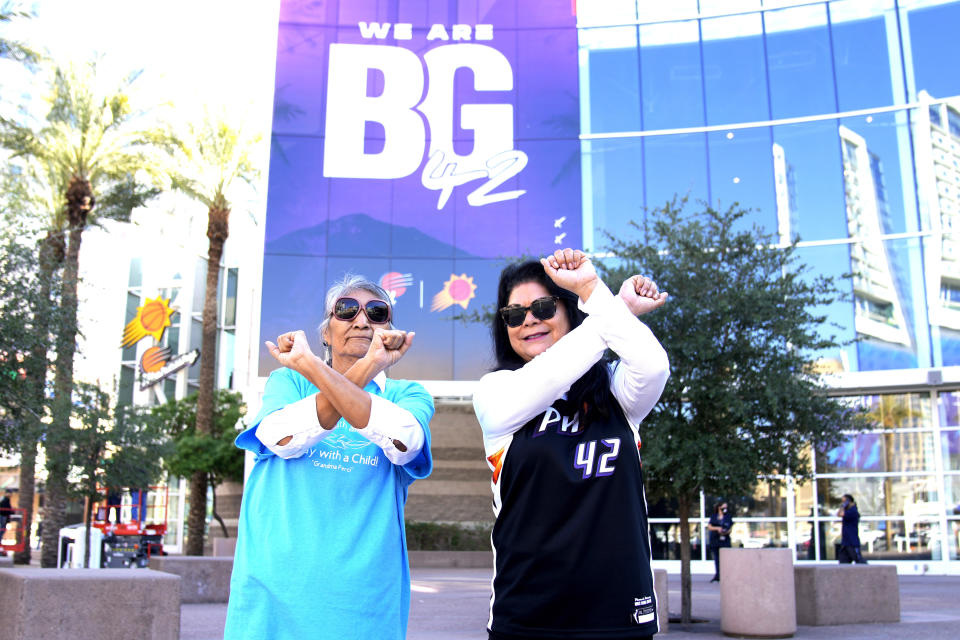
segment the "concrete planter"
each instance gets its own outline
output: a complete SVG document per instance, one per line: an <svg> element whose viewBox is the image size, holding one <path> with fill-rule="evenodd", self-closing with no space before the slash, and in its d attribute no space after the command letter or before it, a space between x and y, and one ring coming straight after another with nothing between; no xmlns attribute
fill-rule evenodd
<svg viewBox="0 0 960 640"><path fill-rule="evenodd" d="M180 577L144 569L26 569L0 569L0 609L3 613L3 622L0 626L0 640L74 640L80 638L95 638L99 640L178 640L180 633Z"/></svg>
<svg viewBox="0 0 960 640"><path fill-rule="evenodd" d="M736 637L763 638L788 638L795 634L797 626L796 603L792 554L790 549L745 549L721 548L720 555L721 629L725 635Z"/></svg>
<svg viewBox="0 0 960 640"><path fill-rule="evenodd" d="M796 566L794 570L797 620L801 625L834 625L864 623L894 623L900 621L900 601L899 582L896 567L892 565L813 565L809 566Z"/></svg>

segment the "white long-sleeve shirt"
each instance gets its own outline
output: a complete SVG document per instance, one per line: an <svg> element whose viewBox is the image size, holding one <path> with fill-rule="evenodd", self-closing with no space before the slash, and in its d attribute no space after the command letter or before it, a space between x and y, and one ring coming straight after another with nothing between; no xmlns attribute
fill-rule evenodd
<svg viewBox="0 0 960 640"><path fill-rule="evenodd" d="M324 429L320 424L316 408L316 393L265 416L257 428L256 436L267 448L281 458L289 459L301 457L314 445L333 433L333 429ZM397 465L403 465L415 459L424 446L424 437L422 428L412 413L373 393L368 393L371 399L370 419L366 427L354 430L379 447L390 461ZM372 380L382 392L386 381L386 375L381 372ZM401 441L406 447L405 451L398 450L393 440ZM292 439L282 446L277 443L288 436Z"/></svg>
<svg viewBox="0 0 960 640"><path fill-rule="evenodd" d="M588 301L579 303L579 308L589 315L584 322L519 369L494 371L483 376L474 392L473 403L483 434L486 455L490 455L501 449L511 436L532 418L543 412L556 400L564 396L575 382L600 359L609 346L621 359L612 365L611 390L635 430L657 402L669 376L669 364L666 352L647 326L631 313L622 300L612 294L603 282L598 282Z"/></svg>

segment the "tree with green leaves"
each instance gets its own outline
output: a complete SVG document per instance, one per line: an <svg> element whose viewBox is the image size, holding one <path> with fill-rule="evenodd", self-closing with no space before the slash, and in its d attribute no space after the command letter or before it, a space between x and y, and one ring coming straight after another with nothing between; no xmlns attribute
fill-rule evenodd
<svg viewBox="0 0 960 640"><path fill-rule="evenodd" d="M623 234L608 234L614 258L603 271L606 281L617 286L630 274L644 273L671 295L663 309L643 317L669 354L671 376L658 404L642 424L644 469L651 495L676 499L680 532L683 624L691 621L690 524L701 490L716 496L750 494L759 477L789 474L802 481L809 476L811 450L836 445L843 430L861 428L860 414L829 394L811 366L820 354L840 346L835 336L828 335L822 308L845 297L840 283L831 278L812 275L796 254L796 246L778 246L775 237L754 226L748 229L743 221L748 212L735 205L722 212L707 206L696 212L686 211L686 200L674 201L647 213L644 223L634 225L643 241L625 239Z"/></svg>
<svg viewBox="0 0 960 640"><path fill-rule="evenodd" d="M76 350L79 262L83 230L104 220L128 221L132 211L160 193L154 180L162 163L157 154L171 143L167 131L132 103L132 88L140 73L132 73L115 86L104 89L104 78L98 77L96 62L84 66L54 69L49 81L48 112L45 121L37 123L0 119L0 145L11 151L11 161L44 168L52 184L61 187L57 209L62 211L66 239L59 301L62 315L55 343L56 355L52 420L45 442L48 476L46 488L42 565L49 568L56 565L58 538L66 507L69 464L69 423L73 385L73 364Z"/></svg>
<svg viewBox="0 0 960 640"><path fill-rule="evenodd" d="M75 384L72 461L77 472L73 476L72 495L86 500L87 506L84 511L85 537L84 567L89 569L90 547L90 534L94 504L103 497L103 490L108 487L130 487L145 488L156 483L162 475L161 459L170 451L169 441L148 409L142 407L122 406L111 409L109 395L96 385L79 383Z"/></svg>
<svg viewBox="0 0 960 640"><path fill-rule="evenodd" d="M204 476L204 486L212 489L213 496L212 515L220 524L224 538L229 536L224 522L217 512L216 501L216 487L227 481L240 481L243 477L244 455L234 444L237 433L237 425L246 412L246 408L239 393L223 390L213 392L213 419L208 432L197 429L198 393L186 398L153 407L151 412L171 441L171 449L164 458L164 466L172 475L191 478L199 474ZM202 503L206 509L206 494ZM191 553L188 555L202 555L202 553Z"/></svg>
<svg viewBox="0 0 960 640"><path fill-rule="evenodd" d="M183 127L179 139L177 170L171 174L171 186L207 207L207 233L208 243L206 280L203 312L195 428L198 436L213 435L216 356L218 321L218 291L221 259L229 232L229 219L232 206L229 197L240 183L252 185L259 174L250 157L260 140L260 135L247 135L242 127L232 127L224 117L215 118L208 114L199 124L186 123ZM186 554L203 555L206 515L207 474L198 470L190 475L190 511L188 516Z"/></svg>
<svg viewBox="0 0 960 640"><path fill-rule="evenodd" d="M24 510L20 526L27 536L32 529L35 486L35 471L38 447L46 428L47 409L46 384L51 365L48 355L51 344L50 327L58 325L59 309L54 294L59 287L58 280L63 254L60 242L64 236L54 228L42 229L46 221L36 210L31 178L22 172L12 172L6 167L0 185L0 208L3 212L3 243L0 252L0 350L12 355L17 375L0 379L0 410L5 413L8 428L2 437L3 448L20 454L18 505ZM32 552L29 544L13 556L15 564L29 564Z"/></svg>

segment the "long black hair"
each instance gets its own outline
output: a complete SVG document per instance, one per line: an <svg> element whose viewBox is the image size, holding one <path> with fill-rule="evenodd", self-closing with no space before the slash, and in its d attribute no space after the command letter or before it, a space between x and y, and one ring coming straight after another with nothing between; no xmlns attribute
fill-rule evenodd
<svg viewBox="0 0 960 640"><path fill-rule="evenodd" d="M577 306L578 299L575 294L558 286L547 276L541 263L537 259L506 266L500 274L497 297L497 310L508 304L510 294L516 286L530 282L540 283L553 296L558 297L562 304L557 307L566 313L571 331L579 326L587 316ZM572 407L583 410L584 418L595 410L605 417L609 416L612 405L612 395L609 388L610 382L609 371L605 361L602 357L572 385L567 395ZM494 370L517 370L526 363L511 346L505 322L497 311L493 315L491 326L496 361Z"/></svg>

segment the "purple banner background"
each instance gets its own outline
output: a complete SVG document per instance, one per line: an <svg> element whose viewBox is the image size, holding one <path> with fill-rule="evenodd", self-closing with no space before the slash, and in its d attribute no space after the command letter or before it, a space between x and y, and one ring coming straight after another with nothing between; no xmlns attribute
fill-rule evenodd
<svg viewBox="0 0 960 640"><path fill-rule="evenodd" d="M490 343L488 327L454 320L453 315L493 305L498 274L506 259L520 255L541 255L560 247L581 245L581 209L577 35L571 0L514 1L325 1L285 0L281 4L263 280L261 342L288 330L305 329L315 349L320 345L315 329L322 318L324 292L348 270L378 281L386 274L397 273L396 323L399 328L418 331L413 348L390 373L393 377L421 379L475 379L490 367ZM427 161L431 124L422 116L428 138L419 167L407 177L392 179L327 178L323 170L330 44L338 43L386 45L407 48L420 58L437 46L457 46L453 40L426 39L433 25L442 25L449 36L453 25L492 25L493 38L472 43L494 48L509 60L513 75L512 91L475 91L473 72L468 68L457 69L453 86L454 151L467 156L475 145L474 131L460 126L460 107L473 104L512 104L514 147L529 158L524 169L491 192L526 190L520 197L477 207L467 203L467 195L486 181L479 179L455 188L446 206L437 211L439 192L421 185L421 173ZM412 23L412 39L363 39L358 23ZM383 147L384 126L367 122L365 153L376 153ZM376 97L383 89L383 76L368 72L367 95ZM260 374L265 375L277 365L261 345ZM430 90L430 80L424 64L425 96ZM432 304L436 295L449 306Z"/></svg>

